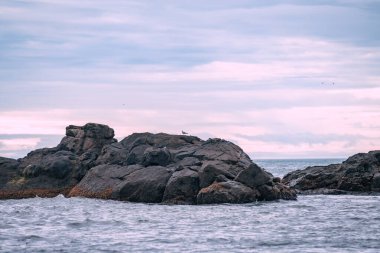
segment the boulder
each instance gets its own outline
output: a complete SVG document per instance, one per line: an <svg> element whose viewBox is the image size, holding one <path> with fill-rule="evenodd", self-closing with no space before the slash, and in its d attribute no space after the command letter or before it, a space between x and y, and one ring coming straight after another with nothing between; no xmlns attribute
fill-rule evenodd
<svg viewBox="0 0 380 253"><path fill-rule="evenodd" d="M147 148L146 148L143 154L143 157L142 162L144 166L150 166L154 165L165 166L171 163L172 162L171 155L168 149L165 147L161 148L149 147Z"/></svg>
<svg viewBox="0 0 380 253"><path fill-rule="evenodd" d="M260 193L255 189L253 189L238 182L234 181L229 181L225 182L216 182L207 187L200 190L197 196L197 204L208 204L229 203L247 203L257 201L260 197Z"/></svg>
<svg viewBox="0 0 380 253"><path fill-rule="evenodd" d="M287 174L282 180L284 183L297 190L302 190L300 191L322 188L328 188L332 189L337 188L338 182L338 178L336 175L340 174L340 165L334 164L326 166L317 166L309 167L304 170L297 170Z"/></svg>
<svg viewBox="0 0 380 253"><path fill-rule="evenodd" d="M125 177L122 184L120 185L120 189L118 199L121 200L136 202L157 203L163 202L162 201L166 185L168 181L172 174L172 171L164 167L160 166L150 166L134 172Z"/></svg>
<svg viewBox="0 0 380 253"><path fill-rule="evenodd" d="M70 197L80 196L84 197L110 199L137 202L158 203L162 201L166 185L172 173L172 172L164 167L156 166L145 167L140 165L129 165L125 166L115 165L100 165L91 169L86 175L81 182L72 189L69 194Z"/></svg>
<svg viewBox="0 0 380 253"><path fill-rule="evenodd" d="M78 155L82 154L86 152L95 152L99 153L104 145L112 143L116 141L113 137L114 137L114 130L108 126L99 124L92 123L88 123L83 126L77 126L71 125L66 128L66 135L58 146L58 149L63 150L67 150L72 152Z"/></svg>
<svg viewBox="0 0 380 253"><path fill-rule="evenodd" d="M249 167L243 170L236 176L235 180L244 184L252 188L254 188L265 184L269 182L273 181L274 177L269 173L265 171L255 164L251 164Z"/></svg>
<svg viewBox="0 0 380 253"><path fill-rule="evenodd" d="M176 203L187 204L196 204L196 198L200 188L199 183L199 176L197 172L192 170L188 168L184 168L184 169L174 172L167 183L166 186L163 198L163 201L167 203L171 203L178 204Z"/></svg>
<svg viewBox="0 0 380 253"><path fill-rule="evenodd" d="M222 175L226 177L226 178L233 179L236 175L236 171L232 168L234 167L219 161L205 161L199 171L200 185L201 188L207 187L213 183L218 175Z"/></svg>
<svg viewBox="0 0 380 253"><path fill-rule="evenodd" d="M295 200L297 199L296 192L294 191L289 191L289 189L286 185L279 183L280 184L275 184L269 185L271 184L266 184L262 185L257 188L260 194L260 196L258 200L263 201L268 201L280 199L289 200Z"/></svg>
<svg viewBox="0 0 380 253"><path fill-rule="evenodd" d="M137 165L126 166L114 165L99 165L92 168L85 176L69 193L69 197L75 197L79 196L83 197L94 198L111 199L118 200L120 197L120 189L123 182L125 178L130 174L139 170L143 169L143 166Z"/></svg>
<svg viewBox="0 0 380 253"><path fill-rule="evenodd" d="M333 164L326 166L317 166L309 167L303 170L298 170L290 173L285 176L282 181L287 185L299 192L310 194L339 194L355 192L380 192L379 176L380 170L380 151L371 151L367 153L360 153L350 157L345 161L340 164Z"/></svg>

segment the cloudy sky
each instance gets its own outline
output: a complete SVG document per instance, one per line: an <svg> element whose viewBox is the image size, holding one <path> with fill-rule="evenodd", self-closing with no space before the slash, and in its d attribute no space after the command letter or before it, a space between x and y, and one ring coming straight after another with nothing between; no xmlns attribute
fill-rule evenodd
<svg viewBox="0 0 380 253"><path fill-rule="evenodd" d="M114 128L119 140L134 132L164 132L178 134L183 130L202 138L219 137L238 143L252 158L287 158L346 157L353 154L380 148L380 0L336 0L294 1L268 0L264 1L240 0L161 0L138 1L112 0L2 0L0 4L0 156L21 157L34 148L55 146L63 136L67 125L84 125L87 121L107 124Z"/></svg>

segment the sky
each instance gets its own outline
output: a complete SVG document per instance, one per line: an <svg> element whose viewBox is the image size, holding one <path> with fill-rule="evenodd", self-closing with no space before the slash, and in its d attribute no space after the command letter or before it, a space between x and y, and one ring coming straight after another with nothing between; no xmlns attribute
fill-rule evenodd
<svg viewBox="0 0 380 253"><path fill-rule="evenodd" d="M69 125L83 125L88 122L107 124L115 130L118 141L135 132L143 132L180 134L182 130L204 139L219 137L234 142L254 159L269 158L344 158L359 152L366 152L380 148L380 0L317 0L313 1L281 0L251 1L245 0L165 0L107 0L1 0L0 5L0 156L18 158L37 148L56 146L65 133L65 127Z"/></svg>

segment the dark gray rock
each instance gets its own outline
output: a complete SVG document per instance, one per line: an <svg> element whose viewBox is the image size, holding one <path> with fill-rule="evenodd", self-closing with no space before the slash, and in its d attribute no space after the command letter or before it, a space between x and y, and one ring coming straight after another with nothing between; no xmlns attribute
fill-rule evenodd
<svg viewBox="0 0 380 253"><path fill-rule="evenodd" d="M109 164L122 165L128 165L127 160L130 153L129 151L125 149L123 145L120 142L117 142L104 146L98 157L95 162L95 165ZM137 164L134 161L129 163L130 164ZM141 159L142 161L142 156Z"/></svg>
<svg viewBox="0 0 380 253"><path fill-rule="evenodd" d="M66 156L61 156L56 154L52 154L44 158L46 159L42 159L28 165L22 170L22 175L27 178L32 178L37 177L41 175L47 175L52 178L62 179L72 172L72 170L75 166L74 162Z"/></svg>
<svg viewBox="0 0 380 253"><path fill-rule="evenodd" d="M166 166L172 163L171 155L169 151L166 147L161 148L149 147L150 148L146 148L143 154L143 160L142 162L144 166L154 166L152 165Z"/></svg>
<svg viewBox="0 0 380 253"><path fill-rule="evenodd" d="M202 162L198 159L194 157L184 157L183 159L178 161L177 164L179 166L185 167L194 166L198 167L202 165Z"/></svg>
<svg viewBox="0 0 380 253"><path fill-rule="evenodd" d="M94 164L104 145L107 145L116 142L113 138L114 134L113 130L107 126L93 123L89 123L82 127L76 126L70 126L66 128L66 135L57 147L38 149L29 153L27 156L17 161L15 173L12 180L8 180L0 193L0 197L5 198L19 198L39 196L54 196L59 194L63 194L67 195L72 188L83 178L86 173ZM0 164L0 171L5 166Z"/></svg>
<svg viewBox="0 0 380 253"><path fill-rule="evenodd" d="M136 202L158 203L162 202L165 189L167 183L173 172L164 167L158 166L150 166L133 172L124 178L123 182L120 186L119 199L122 200Z"/></svg>
<svg viewBox="0 0 380 253"><path fill-rule="evenodd" d="M114 130L105 125L97 124L93 123L89 123L83 126L75 126L71 125L66 128L66 137L64 137L58 147L58 149L71 151L75 154L79 155L85 152L95 152L99 153L104 145L113 143L117 140L113 139L114 136Z"/></svg>
<svg viewBox="0 0 380 253"><path fill-rule="evenodd" d="M17 177L19 173L18 169L19 163L17 160L8 158L0 157L0 190L6 188L7 183L8 183ZM0 194L0 199L1 197L1 192Z"/></svg>
<svg viewBox="0 0 380 253"><path fill-rule="evenodd" d="M72 197L79 196L93 198L113 199L117 200L120 199L120 190L123 185L125 178L132 173L144 168L143 166L139 165L122 166L118 165L100 165L95 167L90 170L79 184L78 184L70 191L69 196Z"/></svg>
<svg viewBox="0 0 380 253"><path fill-rule="evenodd" d="M39 166L34 164L30 164L24 168L22 172L22 175L27 178L31 178L39 176L41 174L42 168Z"/></svg>
<svg viewBox="0 0 380 253"><path fill-rule="evenodd" d="M229 179L233 179L236 175L236 172L233 166L223 163L219 161L208 161L204 163L199 171L200 185L201 188L207 187L213 183L218 175L222 175Z"/></svg>
<svg viewBox="0 0 380 253"><path fill-rule="evenodd" d="M228 141L216 138L214 139L210 139L202 143L202 145L194 152L192 156L199 158L202 160L209 160L220 161L223 163L230 165L235 165L236 169L234 175L241 171L238 167L248 167L252 162L248 155L244 153L242 149L236 145Z"/></svg>
<svg viewBox="0 0 380 253"><path fill-rule="evenodd" d="M144 165L144 164L148 165L149 161L147 161L146 162L145 157L147 155L145 152L146 150L151 148L151 146L144 144L143 145L137 146L131 149L131 150L127 155L127 157L123 164L130 165L136 164L140 164ZM113 160L112 163L114 163Z"/></svg>
<svg viewBox="0 0 380 253"><path fill-rule="evenodd" d="M215 182L227 182L231 180L229 179L223 175L218 175L215 179L214 183Z"/></svg>
<svg viewBox="0 0 380 253"><path fill-rule="evenodd" d="M192 170L186 168L179 171L174 172L167 184L164 192L163 201L167 203L196 204L196 198L200 188L199 185L199 178L198 173Z"/></svg>
<svg viewBox="0 0 380 253"><path fill-rule="evenodd" d="M32 195L35 188L40 193L33 195L45 196L45 194L40 191L43 190L48 194L50 190L55 192L58 194L66 194L69 189L76 185L79 181L78 174L81 169L81 164L78 156L69 151L61 151L56 148L49 149L41 149L31 152L24 158L20 159L17 169L18 173L13 180L9 181L6 186L6 190L12 191L8 194L13 194L14 191L27 190L27 196ZM21 193L18 197L23 197Z"/></svg>
<svg viewBox="0 0 380 253"><path fill-rule="evenodd" d="M282 182L297 190L308 190L322 188L337 188L338 182L338 178L334 175L341 174L340 167L341 166L334 164L326 166L317 166L309 167L304 170L297 170L288 174L283 178Z"/></svg>
<svg viewBox="0 0 380 253"><path fill-rule="evenodd" d="M69 194L70 197L79 196L94 198L99 198L121 200L136 202L158 203L162 201L166 185L173 172L164 167L156 166L145 167L141 165L128 165L124 166L116 165L100 165L91 169L86 175L81 182L72 189Z"/></svg>
<svg viewBox="0 0 380 253"><path fill-rule="evenodd" d="M269 182L273 181L273 175L265 171L255 164L251 164L249 167L243 170L236 176L235 180L244 184L252 188L254 188L265 184Z"/></svg>
<svg viewBox="0 0 380 253"><path fill-rule="evenodd" d="M372 180L371 188L373 191L380 192L380 173L375 173Z"/></svg>
<svg viewBox="0 0 380 253"><path fill-rule="evenodd" d="M342 194L342 192L380 192L378 181L378 176L380 172L380 151L372 151L368 153L360 153L350 157L347 160L340 164L334 164L326 166L319 166L309 167L303 170L297 170L286 175L283 179L284 183L300 192L305 192L309 194L314 193L319 194L325 192L328 194L334 194L332 193Z"/></svg>
<svg viewBox="0 0 380 253"><path fill-rule="evenodd" d="M279 199L290 200L296 200L297 196L295 191L289 191L288 187L287 186L280 183L278 184L274 184L270 185L266 184L262 185L257 188L260 193L260 195L259 200L264 201L270 201Z"/></svg>
<svg viewBox="0 0 380 253"><path fill-rule="evenodd" d="M197 204L208 204L229 203L247 203L257 201L260 197L260 193L255 189L253 189L238 182L234 181L229 181L225 182L216 182L209 186L200 190L197 196Z"/></svg>

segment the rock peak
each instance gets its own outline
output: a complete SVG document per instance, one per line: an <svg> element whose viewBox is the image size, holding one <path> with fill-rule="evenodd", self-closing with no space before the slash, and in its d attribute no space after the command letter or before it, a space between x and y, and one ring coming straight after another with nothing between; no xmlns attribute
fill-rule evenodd
<svg viewBox="0 0 380 253"><path fill-rule="evenodd" d="M88 123L82 126L69 125L66 129L66 136L62 140L58 147L62 149L71 151L77 154L81 154L88 151L95 151L100 152L104 145L113 143L113 142L117 141L113 139L114 135L114 130L107 125L92 123Z"/></svg>
<svg viewBox="0 0 380 253"><path fill-rule="evenodd" d="M80 126L70 125L66 127L66 136L80 138L84 137L95 138L112 139L114 136L114 130L108 126L106 125L94 123L88 123L83 126Z"/></svg>

